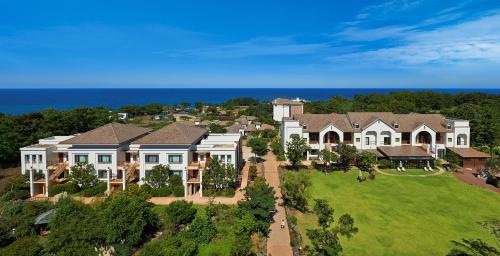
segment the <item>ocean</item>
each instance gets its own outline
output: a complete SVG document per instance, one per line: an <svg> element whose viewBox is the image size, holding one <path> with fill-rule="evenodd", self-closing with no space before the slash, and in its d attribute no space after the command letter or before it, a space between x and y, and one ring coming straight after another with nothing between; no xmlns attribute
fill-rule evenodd
<svg viewBox="0 0 500 256"><path fill-rule="evenodd" d="M206 103L223 103L228 99L240 97L249 97L269 101L277 97L288 98L294 98L298 97L308 100L323 100L337 95L351 98L355 95L373 93L388 93L404 89L346 88L243 88L239 89L233 88L228 89L214 88L191 88L187 89L175 88L145 88L139 89L109 88L107 89L0 89L0 112L7 114L20 114L39 111L50 108L60 110L71 109L79 107L89 107L102 106L115 109L125 105L141 105L149 103L160 103L170 105L186 102L192 103L199 101ZM433 89L431 91L455 94L462 92L479 92L499 94L500 89ZM432 89L409 89L412 91L431 90Z"/></svg>

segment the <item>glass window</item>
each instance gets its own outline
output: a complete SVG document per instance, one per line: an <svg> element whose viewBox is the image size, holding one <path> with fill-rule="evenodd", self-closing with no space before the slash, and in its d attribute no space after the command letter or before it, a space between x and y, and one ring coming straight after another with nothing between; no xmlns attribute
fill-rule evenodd
<svg viewBox="0 0 500 256"><path fill-rule="evenodd" d="M36 159L36 155L32 155L32 163L37 163Z"/></svg>
<svg viewBox="0 0 500 256"><path fill-rule="evenodd" d="M232 163L232 155L228 155L227 154L226 159L228 163Z"/></svg>
<svg viewBox="0 0 500 256"><path fill-rule="evenodd" d="M105 155L98 155L98 163L106 164L110 164L112 162L111 155L107 154Z"/></svg>
<svg viewBox="0 0 500 256"><path fill-rule="evenodd" d="M400 142L400 138L395 138L395 142Z"/></svg>
<svg viewBox="0 0 500 256"><path fill-rule="evenodd" d="M452 138L448 138L448 142L452 142Z"/></svg>
<svg viewBox="0 0 500 256"><path fill-rule="evenodd" d="M30 163L30 155L25 155L25 163Z"/></svg>
<svg viewBox="0 0 500 256"><path fill-rule="evenodd" d="M370 145L370 138L369 137L365 137L365 145Z"/></svg>
<svg viewBox="0 0 500 256"><path fill-rule="evenodd" d="M360 138L356 138L356 142L360 142Z"/></svg>
<svg viewBox="0 0 500 256"><path fill-rule="evenodd" d="M169 163L179 164L182 163L183 159L182 161L182 155L169 155L168 157Z"/></svg>
<svg viewBox="0 0 500 256"><path fill-rule="evenodd" d="M148 163L158 163L159 161L159 155L145 155L145 162Z"/></svg>
<svg viewBox="0 0 500 256"><path fill-rule="evenodd" d="M183 176L182 175L182 171L180 170L172 170L173 175Z"/></svg>
<svg viewBox="0 0 500 256"><path fill-rule="evenodd" d="M101 179L107 179L107 171L109 171L105 169L102 169L98 170L98 178Z"/></svg>
<svg viewBox="0 0 500 256"><path fill-rule="evenodd" d="M42 161L43 157L42 155L38 155L38 162L40 163L44 162Z"/></svg>
<svg viewBox="0 0 500 256"><path fill-rule="evenodd" d="M75 163L88 163L88 155L75 155Z"/></svg>

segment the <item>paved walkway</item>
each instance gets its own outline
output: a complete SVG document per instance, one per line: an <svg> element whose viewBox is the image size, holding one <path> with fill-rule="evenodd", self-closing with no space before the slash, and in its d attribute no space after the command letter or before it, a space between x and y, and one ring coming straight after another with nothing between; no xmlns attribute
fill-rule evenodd
<svg viewBox="0 0 500 256"><path fill-rule="evenodd" d="M486 184L485 180L478 178L473 175L473 171L469 170L464 170L463 173L455 172L453 174L456 178L465 183L471 185L485 188L489 189L498 193L500 193L500 188L494 187L493 185L487 184Z"/></svg>
<svg viewBox="0 0 500 256"><path fill-rule="evenodd" d="M394 174L385 172L381 170L376 167L373 169L377 170L375 171L383 175L388 176L411 177L422 177L437 176L442 174L445 172L443 168L436 166L437 169L438 167L438 171L433 173L425 174L419 174L421 175L413 174L405 174L403 171L401 175L399 174Z"/></svg>
<svg viewBox="0 0 500 256"><path fill-rule="evenodd" d="M274 187L276 194L277 199L276 204L276 208L277 212L274 216L274 223L271 224L270 231L267 241L267 254L274 256L285 256L292 255L292 249L290 245L290 237L287 223L284 229L280 229L281 220L287 221L285 209L282 205L283 201L281 191L279 186L280 184L278 169L279 164L276 160L275 155L271 151L263 158L265 159L264 166L265 171L264 172L265 177L270 186Z"/></svg>

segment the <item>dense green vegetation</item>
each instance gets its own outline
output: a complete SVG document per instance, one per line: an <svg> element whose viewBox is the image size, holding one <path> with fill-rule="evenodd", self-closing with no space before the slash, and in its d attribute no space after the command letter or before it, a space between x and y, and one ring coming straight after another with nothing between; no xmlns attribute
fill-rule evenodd
<svg viewBox="0 0 500 256"><path fill-rule="evenodd" d="M305 194L310 205L317 199L325 199L335 209L335 213L349 213L355 221L359 231L356 235L349 239L340 238L345 255L444 255L449 252L454 245L451 241L460 241L464 239L480 239L491 246L497 246L495 238L479 222L499 219L498 210L500 206L498 195L492 191L468 185L457 181L453 175L448 173L438 176L426 177L398 177L378 175L376 181L360 183L356 181L357 172L353 170L346 173L336 172L327 175L319 171L308 173L311 183ZM317 226L316 214L307 213L297 215L299 228L306 245L311 245L305 231ZM341 215L335 215L337 220Z"/></svg>

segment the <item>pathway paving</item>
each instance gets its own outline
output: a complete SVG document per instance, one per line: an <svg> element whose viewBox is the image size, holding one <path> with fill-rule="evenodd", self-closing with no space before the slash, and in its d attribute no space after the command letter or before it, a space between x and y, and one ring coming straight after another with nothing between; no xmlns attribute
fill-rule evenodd
<svg viewBox="0 0 500 256"><path fill-rule="evenodd" d="M267 181L269 185L273 187L276 194L277 199L276 204L276 213L274 216L274 222L271 224L270 231L267 241L267 254L273 256L285 256L292 255L292 249L290 245L290 237L288 227L285 223L285 229L280 229L281 221L284 220L286 224L286 213L284 207L282 206L283 202L281 191L280 186L279 188L280 183L278 169L279 164L276 160L275 156L271 151L264 157L264 174Z"/></svg>
<svg viewBox="0 0 500 256"><path fill-rule="evenodd" d="M473 175L473 171L469 170L464 170L462 173L456 172L453 173L454 176L461 181L467 184L480 187L486 188L495 192L500 193L500 188L494 187L493 185L487 184L486 184L485 180L478 178Z"/></svg>

